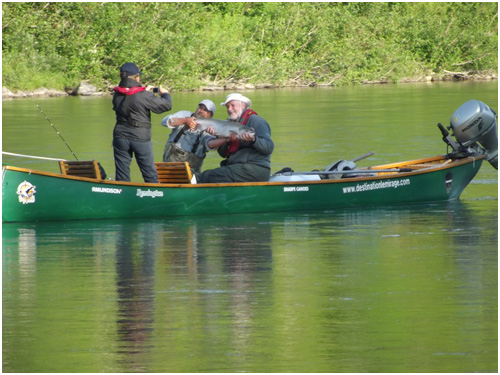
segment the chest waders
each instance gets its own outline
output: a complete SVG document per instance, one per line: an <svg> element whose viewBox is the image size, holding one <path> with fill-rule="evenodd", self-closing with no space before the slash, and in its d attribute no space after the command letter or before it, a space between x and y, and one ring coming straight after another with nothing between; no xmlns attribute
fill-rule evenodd
<svg viewBox="0 0 500 375"><path fill-rule="evenodd" d="M201 167L204 159L199 157L195 153L198 148L201 138L201 131L199 135L198 135L196 143L192 147L191 151L186 151L181 148L177 143L184 134L188 127L184 124L181 129L176 136L173 142L168 142L165 148L163 158L163 162L188 162L192 170L196 173L201 173Z"/></svg>

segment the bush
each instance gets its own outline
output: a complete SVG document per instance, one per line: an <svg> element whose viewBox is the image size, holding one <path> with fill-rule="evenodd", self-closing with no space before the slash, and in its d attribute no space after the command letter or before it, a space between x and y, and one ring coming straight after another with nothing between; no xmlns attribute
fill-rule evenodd
<svg viewBox="0 0 500 375"><path fill-rule="evenodd" d="M43 86L61 89L85 79L100 82L103 88L117 84L119 65L132 60L145 72L144 81L177 89L190 89L209 84L221 85L232 82L287 84L322 84L341 85L380 80L397 82L405 78L452 71L498 71L497 3L185 3L15 3L3 2L2 72L4 85L13 89L32 89Z"/></svg>

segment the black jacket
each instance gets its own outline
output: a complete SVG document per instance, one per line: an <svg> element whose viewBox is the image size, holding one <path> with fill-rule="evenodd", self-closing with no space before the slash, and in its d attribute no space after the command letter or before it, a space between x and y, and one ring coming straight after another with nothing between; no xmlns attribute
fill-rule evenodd
<svg viewBox="0 0 500 375"><path fill-rule="evenodd" d="M141 141L151 141L151 112L159 114L171 110L172 106L171 97L168 93L162 94L160 98L151 92L143 90L131 95L124 94L122 88L132 88L141 87L140 83L134 80L126 78L122 79L113 96L113 109L116 114L116 123L113 134L113 138L124 138Z"/></svg>

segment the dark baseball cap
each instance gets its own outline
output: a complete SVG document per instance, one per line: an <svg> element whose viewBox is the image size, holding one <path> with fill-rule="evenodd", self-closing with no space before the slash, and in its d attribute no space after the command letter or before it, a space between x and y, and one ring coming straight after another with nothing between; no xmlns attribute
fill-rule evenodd
<svg viewBox="0 0 500 375"><path fill-rule="evenodd" d="M133 76L139 74L143 74L135 64L131 62L130 62L123 64L120 69L121 74L122 73L126 73L127 76Z"/></svg>

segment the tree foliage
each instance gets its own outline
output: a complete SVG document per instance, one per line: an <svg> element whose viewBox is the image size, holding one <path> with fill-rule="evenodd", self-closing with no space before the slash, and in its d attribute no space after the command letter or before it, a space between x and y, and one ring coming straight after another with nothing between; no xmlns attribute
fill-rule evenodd
<svg viewBox="0 0 500 375"><path fill-rule="evenodd" d="M222 85L231 82L262 84L324 84L341 85L380 80L396 81L444 71L497 71L498 57L498 5L494 3L370 3L281 3L277 2L255 3L213 2L205 3L77 2L35 3L3 2L2 31L3 85L13 89L31 89L43 86L58 88L71 86L84 79L89 80L101 87L109 87L117 82L119 65L132 60L144 71L146 81L177 89L189 89L211 84Z"/></svg>

